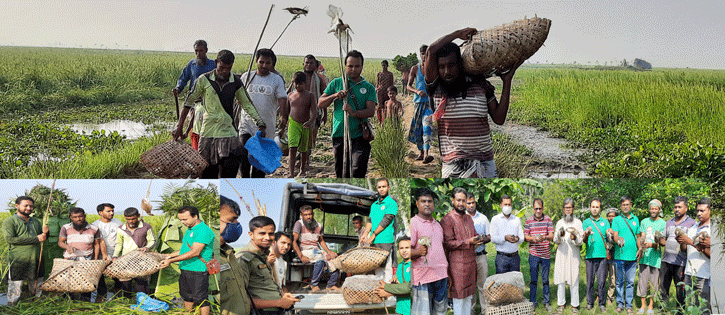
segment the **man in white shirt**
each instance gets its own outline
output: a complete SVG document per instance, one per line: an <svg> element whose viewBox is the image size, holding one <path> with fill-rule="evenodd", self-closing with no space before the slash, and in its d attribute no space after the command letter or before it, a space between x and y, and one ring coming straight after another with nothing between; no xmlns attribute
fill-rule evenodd
<svg viewBox="0 0 725 315"><path fill-rule="evenodd" d="M277 275L276 279L279 286L282 288L283 292L289 292L285 286L286 280L287 263L282 256L284 256L291 248L292 237L286 232L279 231L275 233L275 241L270 249L270 254L267 261L274 267Z"/></svg>
<svg viewBox="0 0 725 315"><path fill-rule="evenodd" d="M475 252L477 268L477 275L476 284L478 291L479 299L481 307L481 312L485 314L485 307L486 305L484 293L484 284L486 280L488 272L487 255L485 249L486 243L490 242L490 224L488 218L483 214L477 211L475 195L469 191L466 194L467 199L466 206L467 214L471 216L473 220L475 229L477 234L482 236L483 240L483 244L476 248ZM476 302L475 293L472 299L472 309Z"/></svg>
<svg viewBox="0 0 725 315"><path fill-rule="evenodd" d="M497 274L513 271L520 271L520 258L518 252L519 246L524 240L523 230L520 219L516 216L512 214L512 197L503 194L501 204L502 212L492 218L490 224L490 230L491 240L496 246L497 255L495 260L496 270Z"/></svg>
<svg viewBox="0 0 725 315"><path fill-rule="evenodd" d="M566 198L563 202L563 211L564 215L557 223L555 229L553 242L558 244L556 254L556 261L554 271L554 284L558 286L557 294L558 296L558 313L561 314L566 303L566 286L570 285L572 313L577 315L580 302L579 297L579 276L581 257L581 248L584 237L582 222L573 215L574 202L572 198Z"/></svg>
<svg viewBox="0 0 725 315"><path fill-rule="evenodd" d="M105 253L104 257L109 257L113 255L115 247L117 231L117 229L124 224L119 220L114 218L114 205L107 203L102 203L97 206L97 211L100 217L97 221L91 223L96 226L100 231L102 238L101 250L106 252ZM108 289L105 282L105 276L101 275L97 291L97 300L105 299L108 292ZM114 292L120 290L121 286L119 279L113 278L114 284Z"/></svg>
<svg viewBox="0 0 725 315"><path fill-rule="evenodd" d="M711 231L710 226L710 208L711 202L710 198L704 197L698 201L696 207L697 211L698 225L691 227L687 229L687 235L683 234L677 237L677 241L681 244L681 250L687 250L687 262L685 270L685 284L700 293L700 297L706 301L706 308L702 314L710 314L710 279L711 275L710 266L710 235Z"/></svg>
<svg viewBox="0 0 725 315"><path fill-rule="evenodd" d="M284 80L281 75L273 72L277 59L273 51L269 49L264 48L257 51L257 71L247 72L241 75L241 79L244 84L250 99L257 112L267 127L268 131L263 136L269 139L274 139L276 133L273 128L277 125L279 108L286 102L287 96L285 88ZM245 145L247 140L256 134L258 128L252 117L245 112L243 112L240 119L238 129L242 144ZM243 149L240 167L242 178L262 178L265 176L264 172L251 166L248 157L247 149Z"/></svg>

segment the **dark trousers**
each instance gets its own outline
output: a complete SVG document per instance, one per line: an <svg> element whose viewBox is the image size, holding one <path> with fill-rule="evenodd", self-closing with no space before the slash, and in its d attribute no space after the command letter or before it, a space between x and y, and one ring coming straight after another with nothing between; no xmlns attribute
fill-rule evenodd
<svg viewBox="0 0 725 315"><path fill-rule="evenodd" d="M131 299L135 299L135 292L142 292L148 294L150 293L149 288L149 284L145 277L140 278L135 278L131 280L127 281L120 281L124 296L125 296ZM135 282L135 286L132 285L132 281Z"/></svg>
<svg viewBox="0 0 725 315"><path fill-rule="evenodd" d="M224 158L220 159L218 164L214 165L210 165L203 171L202 176L203 179L236 178L237 173L239 169L240 162L241 156L238 154L232 154Z"/></svg>
<svg viewBox="0 0 725 315"><path fill-rule="evenodd" d="M356 138L351 139L352 153L351 157L352 169L352 177L357 178L365 178L367 172L371 149L370 143L361 136ZM350 178L349 170L343 170L344 152L344 137L337 137L332 139L333 145L333 151L335 159L335 170L337 178Z"/></svg>
<svg viewBox="0 0 725 315"><path fill-rule="evenodd" d="M673 280L676 287L676 298L678 306L682 306L685 299L685 294L684 285L679 285L679 283L684 283L685 277L684 273L685 267L667 263L663 261L660 268L660 292L662 300L666 303L669 299L669 290Z"/></svg>
<svg viewBox="0 0 725 315"><path fill-rule="evenodd" d="M595 296L594 283L596 277L597 283L597 291L599 299L599 306L606 306L606 289L607 267L608 267L606 258L593 258L585 260L586 266L587 288L587 305L594 305Z"/></svg>
<svg viewBox="0 0 725 315"><path fill-rule="evenodd" d="M495 260L496 273L499 274L508 272L513 271L520 271L520 258L517 252L512 256L503 255L499 253L497 253Z"/></svg>
<svg viewBox="0 0 725 315"><path fill-rule="evenodd" d="M530 273L531 277L530 282L530 300L535 306L537 303L537 292L538 280L540 274L541 278L543 293L543 301L544 305L548 305L550 301L549 275L550 265L550 259L545 259L529 254Z"/></svg>
<svg viewBox="0 0 725 315"><path fill-rule="evenodd" d="M242 147L241 154L241 159L238 167L241 172L241 178L264 178L266 174L262 171L253 166L249 161L249 156L248 152L246 148ZM250 134L243 134L241 137L242 146L246 145L246 142L253 136ZM232 178L236 177L236 171L233 177Z"/></svg>
<svg viewBox="0 0 725 315"><path fill-rule="evenodd" d="M99 283L97 291L97 299L101 297L106 297L107 293L109 292L107 286L105 279L106 276L102 274ZM114 292L118 292L121 288L121 282L116 278L112 278L114 282Z"/></svg>

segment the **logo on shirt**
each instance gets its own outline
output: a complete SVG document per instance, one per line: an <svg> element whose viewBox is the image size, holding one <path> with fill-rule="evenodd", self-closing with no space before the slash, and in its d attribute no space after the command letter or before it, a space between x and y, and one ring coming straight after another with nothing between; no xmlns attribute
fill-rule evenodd
<svg viewBox="0 0 725 315"><path fill-rule="evenodd" d="M193 237L194 232L191 232L190 234L190 238L191 236L193 239L194 235Z"/></svg>
<svg viewBox="0 0 725 315"><path fill-rule="evenodd" d="M367 89L363 87L364 88L360 88L360 90L359 90L361 94L365 94L367 93Z"/></svg>
<svg viewBox="0 0 725 315"><path fill-rule="evenodd" d="M272 95L273 90L271 86L258 84L250 84L247 89L249 93L256 94L268 95Z"/></svg>
<svg viewBox="0 0 725 315"><path fill-rule="evenodd" d="M603 227L604 226L604 222L601 222L600 225L601 226Z"/></svg>
<svg viewBox="0 0 725 315"><path fill-rule="evenodd" d="M385 210L385 206L381 206L381 210Z"/></svg>

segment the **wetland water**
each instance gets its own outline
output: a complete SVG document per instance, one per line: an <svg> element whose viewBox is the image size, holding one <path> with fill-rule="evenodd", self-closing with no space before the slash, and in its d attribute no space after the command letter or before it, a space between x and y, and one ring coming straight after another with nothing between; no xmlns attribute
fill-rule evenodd
<svg viewBox="0 0 725 315"><path fill-rule="evenodd" d="M79 134L84 133L89 134L95 131L105 130L107 135L115 131L129 140L135 140L141 137L150 136L154 135L154 126L145 124L139 122L128 120L116 120L106 123L99 124L77 123L68 125L72 130ZM166 129L170 129L170 127Z"/></svg>

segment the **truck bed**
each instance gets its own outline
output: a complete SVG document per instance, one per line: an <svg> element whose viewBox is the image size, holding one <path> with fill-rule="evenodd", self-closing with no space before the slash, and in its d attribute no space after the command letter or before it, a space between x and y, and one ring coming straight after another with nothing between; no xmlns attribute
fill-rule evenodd
<svg viewBox="0 0 725 315"><path fill-rule="evenodd" d="M348 305L345 301L341 293L304 293L302 294L292 293L296 295L302 295L305 297L299 302L295 303L294 309L303 314L319 313L326 314L347 314L364 312L366 314L386 314L384 307L390 307L394 310L396 303L396 299L392 297L388 299L383 303L379 304L364 304Z"/></svg>

